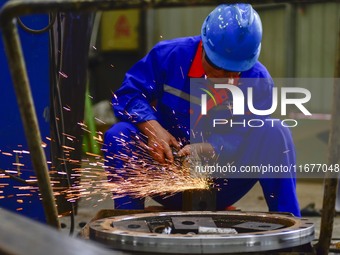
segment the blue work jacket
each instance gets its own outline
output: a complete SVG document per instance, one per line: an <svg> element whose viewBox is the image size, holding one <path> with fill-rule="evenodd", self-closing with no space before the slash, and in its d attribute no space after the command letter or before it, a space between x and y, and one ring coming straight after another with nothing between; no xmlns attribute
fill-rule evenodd
<svg viewBox="0 0 340 255"><path fill-rule="evenodd" d="M113 98L113 106L116 117L122 121L137 123L152 120L156 120L175 137L181 139L185 142L190 140L190 115L193 109L189 102L190 94L190 77L188 75L201 40L199 36L174 39L160 42L142 59L138 62L127 72L122 85ZM266 68L258 61L251 69L240 74L240 80L242 84L237 85L246 95L247 87L253 87L253 103L256 109L269 109L272 104L272 94L273 82ZM224 159L232 160L244 138L246 133L249 128L220 126L212 131L204 140L211 143L217 153L223 153ZM242 116L234 116L228 111L223 111L223 115L220 110L218 113L209 114L210 118L218 116L225 119L233 119L237 121L251 118L262 119L269 116L255 116L249 113ZM232 96L229 96L229 102L232 102ZM245 105L245 113L249 110Z"/></svg>

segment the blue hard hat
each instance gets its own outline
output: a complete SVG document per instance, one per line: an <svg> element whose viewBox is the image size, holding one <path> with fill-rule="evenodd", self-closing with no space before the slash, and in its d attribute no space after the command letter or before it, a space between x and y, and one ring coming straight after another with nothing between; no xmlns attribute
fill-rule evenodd
<svg viewBox="0 0 340 255"><path fill-rule="evenodd" d="M258 13L254 10L250 4L233 4L231 5L223 4L216 7L206 18L202 26L201 35L204 49L207 56L214 65L222 69L239 72L249 70L256 62L259 56L261 48L262 32L262 24Z"/></svg>

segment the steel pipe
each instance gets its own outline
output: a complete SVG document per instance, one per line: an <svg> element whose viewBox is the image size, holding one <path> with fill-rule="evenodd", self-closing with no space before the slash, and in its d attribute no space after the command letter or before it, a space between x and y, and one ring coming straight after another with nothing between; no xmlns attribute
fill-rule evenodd
<svg viewBox="0 0 340 255"><path fill-rule="evenodd" d="M35 109L27 73L19 37L14 18L3 26L3 38L11 74L18 104L29 148L32 162L36 174L46 218L48 224L59 229L59 223L57 209L50 180L46 158L42 145L42 141Z"/></svg>

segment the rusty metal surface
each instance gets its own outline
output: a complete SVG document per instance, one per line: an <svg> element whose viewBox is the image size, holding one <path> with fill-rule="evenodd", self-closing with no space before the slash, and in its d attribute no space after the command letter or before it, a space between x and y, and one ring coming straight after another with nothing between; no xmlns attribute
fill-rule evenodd
<svg viewBox="0 0 340 255"><path fill-rule="evenodd" d="M18 16L22 15L38 13L55 12L98 11L103 10L137 8L167 8L174 7L197 6L215 6L222 3L226 3L226 1L220 0L25 0L10 0L5 4L0 13L0 25ZM287 2L285 1L278 1L274 2L269 0L265 1L256 0L248 1L248 2L257 6L268 7L278 6ZM305 0L309 2L324 2L319 0ZM291 3L302 3L302 0L298 0ZM240 1L228 1L228 3L236 3Z"/></svg>
<svg viewBox="0 0 340 255"><path fill-rule="evenodd" d="M114 9L139 8L147 8L174 7L187 6L216 5L223 2L221 1L198 0L184 1L171 1L167 0L161 1L135 0L114 0L116 1L108 0L31 0L27 1L19 0L10 0L4 6L0 14L0 23L2 24L17 16L36 13L57 12L93 11Z"/></svg>
<svg viewBox="0 0 340 255"><path fill-rule="evenodd" d="M213 254L245 252L255 252L284 249L284 248L300 246L311 242L314 238L314 225L306 219L301 219L288 215L277 214L259 213L225 212L170 212L152 213L131 215L112 217L96 220L89 224L90 234L90 239L95 240L108 245L114 249L131 251L165 253L175 253L173 247L176 247L176 254L184 253L187 254ZM239 234L199 234L196 228L186 228L182 225L185 225L198 227L207 223L210 227L212 220L218 228L232 228L236 225L249 221L269 224L280 224L285 227L268 231L250 230L244 231L235 227ZM173 219L177 217L182 222L192 222L195 224L181 224L180 229L176 229ZM172 229L170 234L164 234L164 229L169 227ZM147 229L147 231L135 231L140 228ZM196 220L205 218L207 220Z"/></svg>

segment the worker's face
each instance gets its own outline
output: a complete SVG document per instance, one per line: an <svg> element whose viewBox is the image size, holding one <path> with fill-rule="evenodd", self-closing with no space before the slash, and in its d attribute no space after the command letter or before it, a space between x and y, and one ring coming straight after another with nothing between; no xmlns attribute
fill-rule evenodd
<svg viewBox="0 0 340 255"><path fill-rule="evenodd" d="M202 62L203 68L205 72L207 78L211 79L216 78L234 78L239 76L240 74L240 72L234 72L221 69L216 67L209 63L209 60L207 60L206 54L204 50L203 49L202 56Z"/></svg>

